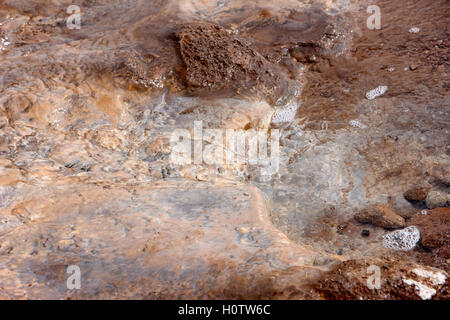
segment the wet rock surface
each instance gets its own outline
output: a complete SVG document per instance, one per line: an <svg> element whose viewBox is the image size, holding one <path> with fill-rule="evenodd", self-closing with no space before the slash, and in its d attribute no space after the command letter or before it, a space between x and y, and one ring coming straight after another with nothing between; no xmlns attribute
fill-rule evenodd
<svg viewBox="0 0 450 320"><path fill-rule="evenodd" d="M449 132L448 69L448 6L445 0L378 1L383 13L381 30L367 29L367 2L329 1L296 2L288 1L182 1L104 0L86 1L81 4L81 29L68 30L66 9L73 1L59 0L51 2L10 0L0 6L0 297L28 299L113 299L235 298L268 299L348 298L387 299L448 299L448 280L434 284L428 273L449 272L447 209L421 210L448 205ZM204 129L280 132L280 169L270 176L262 175L260 168L249 163L173 163L173 131L182 129L194 136L194 121L201 121ZM383 237L392 231L354 221L355 214L380 202L387 207L366 220L387 228L417 226L422 240L407 252L383 247ZM379 265L387 280L380 291L370 291L365 282L367 262ZM81 290L69 290L66 285L68 265L81 267ZM381 86L387 90L369 101L365 93ZM412 187L425 185L428 193L418 189L409 191ZM204 147L219 144L211 139Z"/></svg>
<svg viewBox="0 0 450 320"><path fill-rule="evenodd" d="M56 299L80 298L95 299L113 298L118 299L203 299L286 298L306 295L304 282L318 274L320 267L312 267L312 255L307 248L299 246L289 241L286 236L273 227L268 218L261 193L256 188L235 184L224 184L220 187L207 184L198 185L177 181L155 183L151 185L127 184L120 187L82 183L70 179L55 186L48 185L39 192L24 185L20 187L31 192L16 205L9 216L3 216L1 235L0 259L2 266L0 273L2 298L40 299L44 291L47 298ZM78 265L82 271L82 290L68 291L65 279L67 265ZM54 201L61 197L65 198L64 202ZM34 204L40 198L39 205Z"/></svg>

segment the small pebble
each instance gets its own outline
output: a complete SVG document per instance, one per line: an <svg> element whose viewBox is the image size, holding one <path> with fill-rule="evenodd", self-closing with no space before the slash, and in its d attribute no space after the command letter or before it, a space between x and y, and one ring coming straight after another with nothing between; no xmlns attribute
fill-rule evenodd
<svg viewBox="0 0 450 320"><path fill-rule="evenodd" d="M361 235L365 237L369 236L370 235L370 231L366 229L364 229L363 231L362 229Z"/></svg>

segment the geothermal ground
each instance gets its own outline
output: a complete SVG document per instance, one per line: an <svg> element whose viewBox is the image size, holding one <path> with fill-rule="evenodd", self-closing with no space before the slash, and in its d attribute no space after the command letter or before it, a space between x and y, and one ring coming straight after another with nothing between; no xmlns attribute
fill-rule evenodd
<svg viewBox="0 0 450 320"><path fill-rule="evenodd" d="M445 0L358 1L338 0L216 0L1 0L0 5L0 299L449 299L450 247L450 112L449 41L450 3ZM233 134L241 134L249 139L232 140ZM256 160L250 157L257 150Z"/></svg>

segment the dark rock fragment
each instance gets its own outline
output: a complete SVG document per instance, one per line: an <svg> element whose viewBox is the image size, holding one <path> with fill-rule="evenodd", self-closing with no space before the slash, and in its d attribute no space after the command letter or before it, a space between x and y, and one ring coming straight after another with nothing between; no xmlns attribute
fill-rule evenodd
<svg viewBox="0 0 450 320"><path fill-rule="evenodd" d="M424 201L426 198L428 194L428 189L423 187L413 187L406 191L404 194L405 199L409 200L410 201Z"/></svg>

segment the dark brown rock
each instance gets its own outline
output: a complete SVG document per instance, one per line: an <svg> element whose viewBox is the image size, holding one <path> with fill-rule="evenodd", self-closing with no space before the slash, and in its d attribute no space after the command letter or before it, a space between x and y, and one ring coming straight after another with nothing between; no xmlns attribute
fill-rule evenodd
<svg viewBox="0 0 450 320"><path fill-rule="evenodd" d="M405 199L409 200L410 201L424 201L426 198L428 194L428 189L424 187L413 187L405 192L404 195Z"/></svg>
<svg viewBox="0 0 450 320"><path fill-rule="evenodd" d="M356 220L361 223L369 223L379 227L388 228L400 228L405 226L405 221L402 217L398 215L389 208L384 205L380 204L369 206L359 212L355 216Z"/></svg>
<svg viewBox="0 0 450 320"><path fill-rule="evenodd" d="M202 23L187 25L177 34L182 58L186 66L186 82L193 87L219 90L249 88L256 86L264 95L275 99L283 94L286 82L278 69L247 44L245 40L240 38L231 31L218 25Z"/></svg>

